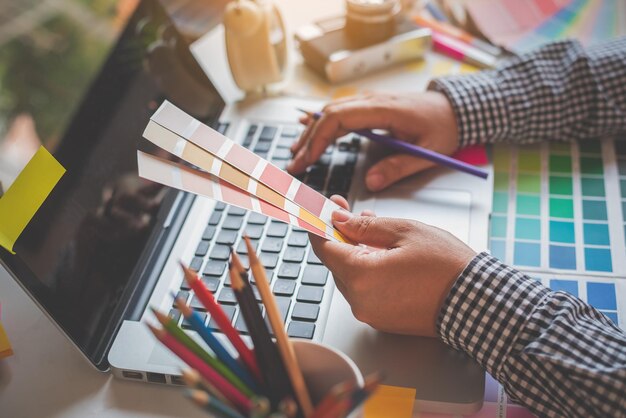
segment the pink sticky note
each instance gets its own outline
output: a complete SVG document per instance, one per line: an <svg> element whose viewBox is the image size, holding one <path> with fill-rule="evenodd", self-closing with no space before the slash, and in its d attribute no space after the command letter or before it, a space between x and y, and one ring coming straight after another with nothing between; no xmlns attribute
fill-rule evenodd
<svg viewBox="0 0 626 418"><path fill-rule="evenodd" d="M485 165L489 163L489 161L485 147L482 145L473 145L461 149L454 154L452 158L477 166Z"/></svg>

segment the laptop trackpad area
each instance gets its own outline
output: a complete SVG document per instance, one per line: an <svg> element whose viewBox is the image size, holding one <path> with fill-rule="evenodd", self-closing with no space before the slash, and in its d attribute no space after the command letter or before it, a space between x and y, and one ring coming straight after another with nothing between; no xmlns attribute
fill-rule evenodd
<svg viewBox="0 0 626 418"><path fill-rule="evenodd" d="M471 195L469 191L455 190L440 188L429 188L415 189L414 185L408 184L400 184L379 193L370 195L356 201L352 212L358 213L366 209L373 210L377 216L411 219L443 229L451 233L467 244L469 240L471 205Z"/></svg>

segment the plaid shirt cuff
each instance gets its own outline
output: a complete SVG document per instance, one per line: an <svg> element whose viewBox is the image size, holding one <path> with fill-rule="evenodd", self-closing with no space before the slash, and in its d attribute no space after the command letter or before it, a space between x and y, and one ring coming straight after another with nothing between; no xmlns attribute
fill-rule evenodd
<svg viewBox="0 0 626 418"><path fill-rule="evenodd" d="M428 89L442 93L447 97L453 108L459 132L459 144L461 148L473 144L498 141L504 141L507 137L507 129L510 125L506 109L506 103L504 94L497 83L494 71L484 71L469 75L463 75L451 76L432 80Z"/></svg>
<svg viewBox="0 0 626 418"><path fill-rule="evenodd" d="M445 343L467 353L497 379L504 378L502 369L510 353L516 346L516 341L523 331L534 311L540 307L550 291L538 282L507 266L485 252L474 258L455 282L440 311L437 323L437 328L440 336Z"/></svg>

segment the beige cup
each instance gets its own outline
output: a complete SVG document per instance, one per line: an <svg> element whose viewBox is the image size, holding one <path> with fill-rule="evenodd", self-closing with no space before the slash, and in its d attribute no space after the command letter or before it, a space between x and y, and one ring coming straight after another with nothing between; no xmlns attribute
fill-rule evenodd
<svg viewBox="0 0 626 418"><path fill-rule="evenodd" d="M362 374L354 362L347 356L341 352L328 346L303 340L292 340L293 345L297 360L300 366L313 404L317 405L322 398L337 384L342 382L349 381L355 382L359 387L363 386L364 382ZM363 418L363 407L361 406L352 412L348 418Z"/></svg>

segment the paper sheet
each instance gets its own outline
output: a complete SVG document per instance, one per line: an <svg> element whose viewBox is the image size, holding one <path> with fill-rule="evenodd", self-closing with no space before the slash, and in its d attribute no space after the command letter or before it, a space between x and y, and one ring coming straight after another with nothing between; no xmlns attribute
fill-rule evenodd
<svg viewBox="0 0 626 418"><path fill-rule="evenodd" d="M0 199L0 246L14 254L13 247L17 239L65 172L65 170L44 147L40 147L32 158L10 187Z"/></svg>

